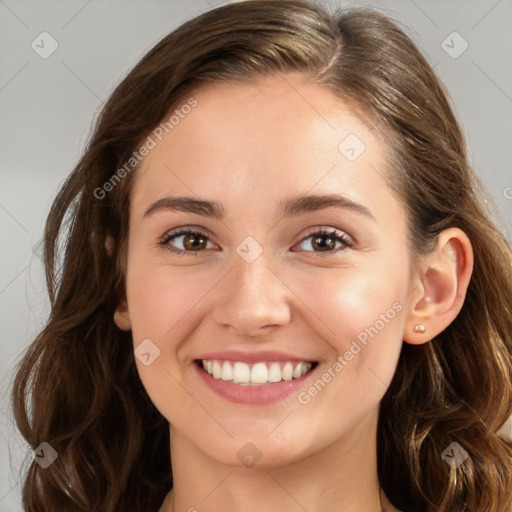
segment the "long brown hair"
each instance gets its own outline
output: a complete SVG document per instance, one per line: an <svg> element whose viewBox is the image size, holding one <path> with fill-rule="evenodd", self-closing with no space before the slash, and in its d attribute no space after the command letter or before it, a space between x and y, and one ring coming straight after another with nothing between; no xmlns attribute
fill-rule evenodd
<svg viewBox="0 0 512 512"><path fill-rule="evenodd" d="M470 238L476 261L463 309L449 327L429 343L415 347L404 343L394 378L381 403L378 430L378 472L382 487L392 503L403 511L502 512L512 509L512 444L495 433L512 413L512 283L510 246L493 222L484 202L483 186L468 164L465 141L442 84L414 44L392 20L375 10L360 8L342 10L332 14L318 4L291 0L254 0L219 7L183 24L151 49L114 91L99 116L85 152L56 197L47 220L44 243L46 275L51 305L50 319L17 365L12 394L14 414L20 432L33 449L47 441L59 456L46 470L33 461L22 486L25 511L155 512L172 486L168 423L151 402L137 375L130 333L120 331L113 322L113 312L123 293L130 190L138 166L117 174L153 130L198 87L212 82L252 80L259 77L299 71L344 99L380 127L390 143L390 184L400 197L408 216L411 257L421 256L431 250L440 231L453 226L461 228ZM442 452L455 441L470 454L464 463L453 469L442 459ZM115 239L112 258L104 247L108 235Z"/></svg>

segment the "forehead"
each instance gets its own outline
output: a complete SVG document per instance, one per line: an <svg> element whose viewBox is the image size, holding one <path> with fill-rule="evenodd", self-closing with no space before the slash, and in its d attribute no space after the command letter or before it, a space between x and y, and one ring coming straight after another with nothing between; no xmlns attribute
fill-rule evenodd
<svg viewBox="0 0 512 512"><path fill-rule="evenodd" d="M302 194L314 188L314 192L337 190L355 199L364 192L371 203L372 189L383 191L386 160L383 145L369 121L356 116L350 107L324 87L310 83L300 75L264 78L253 84L214 83L187 96L169 113L168 120L174 115L173 123L162 123L159 130L150 134L155 143L138 170L132 197L134 206L153 200L165 193L205 197L230 193L242 199L277 199L284 195ZM182 108L182 106L196 102L194 108Z"/></svg>

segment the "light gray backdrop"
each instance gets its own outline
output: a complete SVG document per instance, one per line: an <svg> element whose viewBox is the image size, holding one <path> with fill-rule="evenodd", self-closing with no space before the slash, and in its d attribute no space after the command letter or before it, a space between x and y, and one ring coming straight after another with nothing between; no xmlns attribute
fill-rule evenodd
<svg viewBox="0 0 512 512"><path fill-rule="evenodd" d="M0 259L0 371L2 378L0 385L0 511L7 512L21 511L19 472L31 462L33 453L15 431L8 399L14 364L44 323L48 310L39 245L46 216L53 197L80 155L94 115L122 77L152 45L186 19L226 2L211 0L166 1L162 0L67 0L0 0ZM473 164L488 186L496 202L494 214L510 242L512 230L512 166L511 162L512 124L512 0L399 0L355 2L324 2L331 6L363 5L376 7L400 19L451 91L459 117L466 131Z"/></svg>

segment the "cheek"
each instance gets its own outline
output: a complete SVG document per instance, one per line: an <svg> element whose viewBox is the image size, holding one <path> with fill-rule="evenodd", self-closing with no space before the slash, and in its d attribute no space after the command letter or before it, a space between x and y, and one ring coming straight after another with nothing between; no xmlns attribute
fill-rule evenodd
<svg viewBox="0 0 512 512"><path fill-rule="evenodd" d="M127 293L133 337L135 344L146 338L154 339L160 346L167 346L173 339L172 333L173 329L179 330L189 314L200 299L205 296L208 291L214 284L214 280L203 279L204 275L198 276L192 268L172 268L164 266L148 265L147 267L141 266L128 273L127 280Z"/></svg>
<svg viewBox="0 0 512 512"><path fill-rule="evenodd" d="M376 337L374 326L382 338L399 333L402 325L400 312L404 309L402 302L404 297L405 283L396 278L398 274L392 275L390 271L384 271L383 266L377 266L377 272L373 268L359 269L342 268L338 269L317 269L314 276L294 276L294 291L314 314L311 319L316 318L313 325L318 326L319 333L323 339L327 340L339 354L350 348L351 341L358 340L363 344L370 337Z"/></svg>
<svg viewBox="0 0 512 512"><path fill-rule="evenodd" d="M338 272L331 270L322 274L317 272L315 280L299 279L295 281L297 294L306 298L305 303L315 314L310 316L308 323L330 347L331 355L322 376L327 384L324 391L321 383L317 388L322 390L322 400L314 399L320 407L326 407L325 412L338 417L340 421L346 421L346 410L359 410L361 414L378 403L392 379L402 346L402 336L405 323L405 312L404 299L406 295L407 283L396 278L404 273L385 272L383 266L358 270L342 269ZM328 408L334 403L340 406L332 410ZM311 389L312 397L317 391ZM309 401L307 395L303 401Z"/></svg>
<svg viewBox="0 0 512 512"><path fill-rule="evenodd" d="M380 277L370 270L364 274L359 272L355 275L341 271L337 280L330 276L302 286L300 294L305 297L312 297L306 304L319 315L313 324L326 343L330 345L332 355L315 382L298 397L305 410L316 413L308 416L308 426L326 430L322 418L331 417L332 430L327 429L334 438L356 425L378 404L392 380L401 349L405 312L403 303L405 283L393 283L393 279Z"/></svg>
<svg viewBox="0 0 512 512"><path fill-rule="evenodd" d="M150 346L150 364L145 364L142 358L135 357L136 366L141 381L154 405L170 423L186 424L196 421L200 424L205 420L203 411L199 410L197 403L183 385L184 369L178 362L179 347L189 334L190 320L194 314L194 307L211 287L191 272L184 272L183 270L144 262L132 257L132 268L128 268L127 283L127 293L135 354L137 355L138 347ZM148 344L148 340L155 345ZM215 425L208 425L213 429Z"/></svg>

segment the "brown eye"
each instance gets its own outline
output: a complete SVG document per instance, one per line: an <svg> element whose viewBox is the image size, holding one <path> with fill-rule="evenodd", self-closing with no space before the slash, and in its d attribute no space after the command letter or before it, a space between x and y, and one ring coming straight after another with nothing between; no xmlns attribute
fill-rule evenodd
<svg viewBox="0 0 512 512"><path fill-rule="evenodd" d="M334 237L326 235L319 235L321 236L316 236L312 238L312 242L311 243L314 248L320 248L320 252L325 252L330 250L334 250L336 245L336 241Z"/></svg>
<svg viewBox="0 0 512 512"><path fill-rule="evenodd" d="M199 256L207 247L208 242L210 242L209 237L200 231L188 230L182 230L165 235L159 243L162 246L174 253L182 255L188 255ZM179 249L180 244L185 249Z"/></svg>
<svg viewBox="0 0 512 512"><path fill-rule="evenodd" d="M347 248L352 248L355 244L351 237L343 232L336 230L328 231L320 229L302 240L299 245L307 252L312 252L316 255L323 256L333 255ZM314 251L309 251L303 247L308 244ZM309 244L305 242L309 240Z"/></svg>
<svg viewBox="0 0 512 512"><path fill-rule="evenodd" d="M201 235L203 234L192 232L187 234L183 235L183 243L184 247L188 250L196 250L206 248L206 238Z"/></svg>

